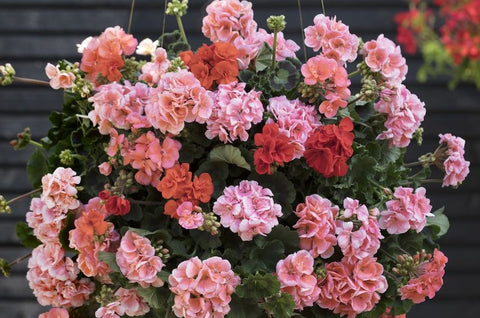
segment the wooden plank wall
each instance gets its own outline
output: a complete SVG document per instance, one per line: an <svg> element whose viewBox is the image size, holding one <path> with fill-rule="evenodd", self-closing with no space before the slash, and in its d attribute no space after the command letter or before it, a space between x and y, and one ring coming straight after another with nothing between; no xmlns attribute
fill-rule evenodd
<svg viewBox="0 0 480 318"><path fill-rule="evenodd" d="M480 144L480 111L479 92L469 85L462 85L454 91L447 90L445 79L434 79L425 84L416 83L415 74L420 62L419 58L408 58L409 70L407 85L411 91L417 94L427 104L427 116L423 126L425 130L425 141L422 147L413 147L408 156L415 159L419 154L433 150L438 142L437 134L449 132L467 139L467 159L471 161L471 174L459 191L437 187L428 187L428 194L435 209L445 205L451 221L451 230L441 242L442 248L449 258L444 286L434 299L415 307L408 317L477 317L480 310L480 266L480 236L477 231L480 226L479 166ZM97 35L109 26L119 25L126 28L131 0L0 0L0 65L10 61L15 67L18 76L46 79L43 70L47 62L55 63L59 59L79 60L75 45L89 35ZM48 128L47 117L50 111L60 109L62 99L61 92L33 86L19 84L0 88L0 192L9 198L30 190L24 170L30 151L14 152L7 143L27 125L31 128L34 138L43 137ZM334 15L350 26L350 30L368 40L383 32L388 38L394 38L395 27L392 19L395 13L408 7L405 1L361 0L325 0L327 15ZM11 279L0 278L0 317L34 317L46 310L36 303L25 278L26 264L15 268ZM300 43L297 4L296 0L254 0L255 18L261 27L265 27L265 19L271 14L286 14L287 22L286 35ZM154 38L160 34L163 22L163 1L137 1L133 22L132 33L139 39L146 37ZM28 201L14 204L14 214L0 216L0 257L13 259L29 252L20 246L14 232L14 223L24 219L24 214L28 209ZM197 47L204 40L200 32L201 20L204 14L205 1L191 0L189 14L185 20L187 33L193 46ZM311 24L314 16L321 12L321 0L303 0L302 5L305 24ZM166 25L167 31L176 28L174 19L167 16Z"/></svg>

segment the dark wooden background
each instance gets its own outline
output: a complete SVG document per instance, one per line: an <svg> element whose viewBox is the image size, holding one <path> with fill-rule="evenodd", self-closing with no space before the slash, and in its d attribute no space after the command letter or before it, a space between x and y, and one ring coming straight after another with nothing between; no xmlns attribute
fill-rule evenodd
<svg viewBox="0 0 480 318"><path fill-rule="evenodd" d="M480 305L480 200L478 189L479 182L480 128L480 94L472 85L462 85L452 92L446 88L446 79L434 79L425 84L419 84L414 77L421 60L417 57L408 57L409 72L406 85L426 103L427 115L423 125L425 141L422 147L410 147L409 157L416 158L419 154L432 151L438 142L438 134L449 132L467 139L467 159L471 161L471 173L466 182L457 190L442 188L438 185L428 187L427 194L435 209L445 205L451 224L451 230L441 241L441 248L449 258L444 286L434 299L415 306L408 318L423 317L479 317ZM80 59L75 46L88 36L100 34L106 27L120 25L126 29L131 0L0 0L0 64L12 63L20 76L47 80L43 70L47 62L56 63L62 57L74 62ZM27 126L31 128L34 138L42 138L49 127L47 118L50 111L61 109L62 93L42 87L18 84L0 88L0 192L8 199L30 190L25 171L25 164L31 151L14 152L7 143ZM350 30L368 40L375 38L381 33L392 39L395 35L394 14L407 8L406 0L325 0L326 13L341 20L350 26ZM36 303L25 278L26 262L14 269L10 279L0 278L0 317L36 317L39 313L47 310ZM163 21L163 1L137 0L133 19L132 32L139 41L145 37L155 38L161 33ZM253 0L255 18L260 27L265 27L265 18L272 14L285 14L287 19L286 35L300 43L299 30L299 18L296 0ZM29 203L25 201L13 205L14 212L10 215L0 215L0 257L12 260L29 252L18 243L14 231L15 223L24 219ZM200 31L206 1L191 0L189 12L185 19L186 31L192 46L197 47L204 39ZM304 25L310 25L315 15L321 12L321 0L302 0ZM166 24L167 32L176 29L176 23L172 17L167 17Z"/></svg>

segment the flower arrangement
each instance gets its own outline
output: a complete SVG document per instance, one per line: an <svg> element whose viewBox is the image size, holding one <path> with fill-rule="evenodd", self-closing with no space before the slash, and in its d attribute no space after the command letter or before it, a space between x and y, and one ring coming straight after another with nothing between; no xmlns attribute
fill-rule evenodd
<svg viewBox="0 0 480 318"><path fill-rule="evenodd" d="M409 10L397 14L394 19L397 24L397 41L404 47L406 52L413 55L419 49L424 62L417 74L418 79L424 82L430 77L445 75L449 76L453 75L449 86L453 88L461 82L470 82L475 84L478 89L480 85L480 78L478 74L480 69L480 31L479 27L480 19L479 7L480 1L476 0L464 0L460 1L444 0L427 1L419 0L411 0Z"/></svg>
<svg viewBox="0 0 480 318"><path fill-rule="evenodd" d="M439 136L439 148L411 163L404 163L405 151L413 139L421 144L422 124L426 111L422 101L402 84L408 69L398 45L382 35L364 42L339 20L319 14L304 31L304 44L314 52L303 63L295 54L301 47L283 36L284 16L271 16L266 22L271 33L258 27L250 2L235 0L214 0L207 7L201 31L211 42L191 51L180 20L187 10L187 1L169 1L166 13L176 15L180 30L164 34L157 40L138 40L116 25L80 44L81 62L60 61L46 66L47 85L64 91L64 109L50 114L51 127L46 137L34 142L26 129L11 143L17 150L33 144L36 148L26 169L33 188L27 222L18 224L17 233L23 244L34 249L29 257L27 279L39 303L52 308L39 317L245 317L404 317L412 306L434 296L441 287L447 259L435 241L448 231L448 219L441 209L433 211L423 184L430 181L431 166L443 172L442 186L458 187L469 173L469 162L464 159L465 140L447 133ZM27 79L17 77L11 64L1 67L3 85ZM354 94L350 91L351 79L358 75L361 90ZM0 208L10 214L13 201L1 198ZM1 269L7 276L12 263L0 260ZM356 61L356 69L349 74L345 67Z"/></svg>

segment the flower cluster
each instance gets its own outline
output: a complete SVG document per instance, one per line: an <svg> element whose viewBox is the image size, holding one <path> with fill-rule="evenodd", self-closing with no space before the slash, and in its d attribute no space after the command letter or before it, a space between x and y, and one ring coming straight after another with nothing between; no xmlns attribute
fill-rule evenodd
<svg viewBox="0 0 480 318"><path fill-rule="evenodd" d="M55 307L39 317L117 317L132 316L223 317L227 315L285 318L302 313L305 317L335 315L341 317L403 315L412 305L433 297L441 286L446 258L432 243L448 229L448 220L441 210L434 211L422 184L430 173L430 164L444 173L443 185L457 187L469 173L463 138L441 133L439 149L420 157L418 163L403 163L407 145L421 134L425 111L424 103L403 84L408 68L399 46L383 35L363 43L342 21L319 14L305 30L305 43L313 52L304 62L295 56L299 46L281 33L285 26L284 16L269 17L266 23L272 34L257 26L250 1L214 0L207 6L201 32L212 42L191 51L180 18L186 13L187 1L172 0L167 7L167 14L176 14L180 32L164 34L157 40L138 40L117 25L80 44L81 63L62 62L47 65L46 72L51 88L65 90L63 110L51 116L52 125L47 137L36 143L25 130L13 144L19 149L31 143L37 147L27 173L35 189L26 221L18 230L24 245L34 248L28 266L27 278L39 304ZM0 69L6 82L15 79L9 66ZM10 202L0 196L0 211L10 211ZM348 64L358 60L357 68L348 74ZM1 269L7 273L9 264L0 259ZM360 89L354 94L351 82L358 81Z"/></svg>

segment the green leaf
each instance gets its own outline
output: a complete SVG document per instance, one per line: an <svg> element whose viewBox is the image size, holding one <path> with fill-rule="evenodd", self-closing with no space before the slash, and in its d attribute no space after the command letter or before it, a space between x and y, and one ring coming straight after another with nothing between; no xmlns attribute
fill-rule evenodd
<svg viewBox="0 0 480 318"><path fill-rule="evenodd" d="M137 204L131 204L131 206L130 210L126 215L122 216L123 219L127 221L132 221L137 222L141 220L143 216L143 212L141 207Z"/></svg>
<svg viewBox="0 0 480 318"><path fill-rule="evenodd" d="M283 89L288 91L296 87L297 84L300 77L300 73L299 72L293 63L287 60L283 60L278 62L278 70L269 77L270 84L273 89L279 91Z"/></svg>
<svg viewBox="0 0 480 318"><path fill-rule="evenodd" d="M433 212L434 216L432 217L428 217L427 220L427 226L431 228L434 240L435 239L437 239L446 234L449 228L450 224L447 216L443 213L444 211L444 207L443 207Z"/></svg>
<svg viewBox="0 0 480 318"><path fill-rule="evenodd" d="M241 152L238 148L231 145L225 145L214 148L209 154L210 160L215 161L226 162L224 163L232 164L247 170L251 172L251 167L243 156Z"/></svg>
<svg viewBox="0 0 480 318"><path fill-rule="evenodd" d="M258 301L264 298L272 296L279 293L280 288L280 284L278 280L274 275L269 273L265 274L256 273L247 277L243 279L241 285L237 286L234 292L239 296L243 298L250 298Z"/></svg>
<svg viewBox="0 0 480 318"><path fill-rule="evenodd" d="M165 299L163 295L159 292L160 288L153 287L145 288L138 287L137 289L137 293L146 301L151 308L155 309L159 309L163 307L165 302L161 300Z"/></svg>
<svg viewBox="0 0 480 318"><path fill-rule="evenodd" d="M116 253L111 252L99 251L97 255L98 255L98 259L104 262L109 266L112 271L116 272L120 272L120 268L118 266L116 262Z"/></svg>
<svg viewBox="0 0 480 318"><path fill-rule="evenodd" d="M67 251L72 251L76 252L76 250L70 247L69 244L70 244L69 239L69 231L75 228L74 222L76 218L76 214L75 212L71 212L69 213L68 213L65 221L65 225L63 227L60 231L58 237L63 249Z"/></svg>
<svg viewBox="0 0 480 318"><path fill-rule="evenodd" d="M296 252L299 248L299 237L297 232L289 227L281 224L279 224L273 228L271 233L268 234L267 238L269 241L278 240L282 242L285 248L285 253L290 254Z"/></svg>
<svg viewBox="0 0 480 318"><path fill-rule="evenodd" d="M204 172L209 173L212 179L214 187L214 192L212 196L214 198L218 198L222 194L224 189L226 186L226 180L229 174L228 164L223 162L205 161L207 162L202 163L198 169L194 174L199 175Z"/></svg>
<svg viewBox="0 0 480 318"><path fill-rule="evenodd" d="M11 267L9 263L9 262L2 258L0 258L0 270L4 276L5 277L9 277L11 273Z"/></svg>
<svg viewBox="0 0 480 318"><path fill-rule="evenodd" d="M281 292L283 293L273 295L272 297L267 298L263 304L263 306L268 313L273 317L278 318L289 318L293 314L294 306L295 308L295 303L293 299L293 296L287 293Z"/></svg>
<svg viewBox="0 0 480 318"><path fill-rule="evenodd" d="M255 68L257 73L263 71L269 67L272 63L272 53L273 55L272 49L265 42L257 55L255 62Z"/></svg>
<svg viewBox="0 0 480 318"><path fill-rule="evenodd" d="M27 163L27 175L28 179L32 186L32 187L37 188L41 186L41 180L44 175L48 173L47 159L43 151L39 148L35 149Z"/></svg>
<svg viewBox="0 0 480 318"><path fill-rule="evenodd" d="M240 298L239 296L234 293L232 296L232 299L230 303L231 310L226 317L229 318L256 318L263 317L263 312L259 306L258 302L251 299Z"/></svg>
<svg viewBox="0 0 480 318"><path fill-rule="evenodd" d="M204 249L207 250L214 249L221 246L223 244L222 243L218 235L214 236L207 232L198 230L191 230L189 232L194 241Z"/></svg>
<svg viewBox="0 0 480 318"><path fill-rule="evenodd" d="M25 247L34 248L40 245L41 243L33 234L33 229L28 226L26 222L18 222L16 225L16 234L17 236Z"/></svg>
<svg viewBox="0 0 480 318"><path fill-rule="evenodd" d="M272 241L268 241L264 246L260 247L255 247L251 249L249 257L250 259L259 261L265 265L265 269L269 269L274 271L276 265L279 260L285 257L284 252L285 252L285 248L282 242L278 240L274 240Z"/></svg>

